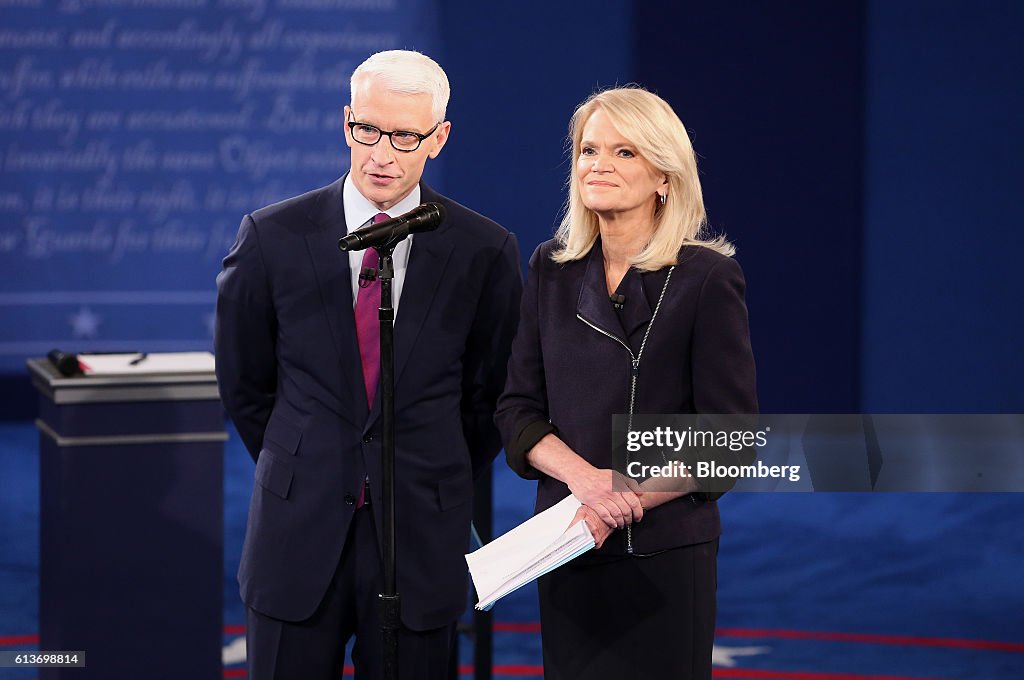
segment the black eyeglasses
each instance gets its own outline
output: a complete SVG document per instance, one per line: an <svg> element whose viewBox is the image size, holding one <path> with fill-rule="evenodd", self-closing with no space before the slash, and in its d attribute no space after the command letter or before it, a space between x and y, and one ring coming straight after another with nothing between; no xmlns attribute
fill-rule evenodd
<svg viewBox="0 0 1024 680"><path fill-rule="evenodd" d="M382 136L387 136L393 148L398 151L405 152L411 152L417 150L423 141L429 138L436 130L440 124L441 120L430 130L424 134L412 131L397 130L393 131L385 131L375 126L350 120L347 124L350 130L352 138L357 142L364 145L372 146L378 143ZM353 115L350 110L349 117Z"/></svg>

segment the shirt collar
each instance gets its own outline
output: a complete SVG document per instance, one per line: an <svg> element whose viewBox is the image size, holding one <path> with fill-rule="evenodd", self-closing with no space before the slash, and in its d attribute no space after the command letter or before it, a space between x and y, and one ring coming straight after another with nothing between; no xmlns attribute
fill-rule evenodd
<svg viewBox="0 0 1024 680"><path fill-rule="evenodd" d="M349 232L359 228L368 222L381 211L358 191L349 173L344 180L343 191L344 218ZM401 215L420 205L421 199L421 191L420 186L417 182L410 194L386 211L389 216L393 218Z"/></svg>

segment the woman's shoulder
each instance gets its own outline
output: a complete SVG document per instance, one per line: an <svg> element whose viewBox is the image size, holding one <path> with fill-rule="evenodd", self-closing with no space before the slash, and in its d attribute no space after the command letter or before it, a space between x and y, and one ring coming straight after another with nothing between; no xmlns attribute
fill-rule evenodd
<svg viewBox="0 0 1024 680"><path fill-rule="evenodd" d="M576 265L587 258L566 263L557 263L552 256L562 248L562 244L557 239L553 238L539 244L536 248L530 260L530 268L535 270L552 271L560 271L568 267Z"/></svg>
<svg viewBox="0 0 1024 680"><path fill-rule="evenodd" d="M713 272L727 272L742 271L735 257L723 254L711 248L699 245L685 245L680 249L677 261L678 268L693 276L703 278Z"/></svg>
<svg viewBox="0 0 1024 680"><path fill-rule="evenodd" d="M535 249L531 261L536 260L551 260L551 256L559 247L558 239L552 238L540 243Z"/></svg>

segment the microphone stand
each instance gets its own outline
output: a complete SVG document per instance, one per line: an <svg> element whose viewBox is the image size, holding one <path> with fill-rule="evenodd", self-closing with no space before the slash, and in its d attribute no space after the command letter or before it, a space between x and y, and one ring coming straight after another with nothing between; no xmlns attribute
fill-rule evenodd
<svg viewBox="0 0 1024 680"><path fill-rule="evenodd" d="M400 596L397 590L396 567L395 513L394 388L394 311L392 301L392 282L394 275L392 256L393 249L401 239L375 247L380 257L381 301L379 310L381 378L381 418L382 440L381 474L383 503L382 523L383 529L382 545L383 551L383 592L379 595L383 659L383 680L398 680L398 631L401 624L400 615L401 607Z"/></svg>
<svg viewBox="0 0 1024 680"><path fill-rule="evenodd" d="M343 251L365 247L365 243L383 240L380 245L373 246L379 256L379 274L381 285L381 300L379 309L380 373L382 452L381 458L382 512L383 592L379 594L384 680L398 680L398 632L400 628L400 596L397 590L396 566L394 424L394 310L392 301L393 261L392 257L395 246L412 233L435 230L445 216L445 208L439 203L425 203L403 215L356 231L338 240L338 247Z"/></svg>

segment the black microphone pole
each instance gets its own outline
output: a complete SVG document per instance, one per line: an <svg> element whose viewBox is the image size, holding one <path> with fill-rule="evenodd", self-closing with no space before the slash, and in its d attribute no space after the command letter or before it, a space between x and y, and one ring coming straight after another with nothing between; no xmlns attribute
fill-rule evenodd
<svg viewBox="0 0 1024 680"><path fill-rule="evenodd" d="M379 255L379 273L381 284L381 300L379 310L381 419L382 441L381 472L383 509L382 513L383 591L379 596L381 623L384 680L398 680L398 632L401 625L401 605L396 576L395 482L394 367L394 310L392 300L392 284L394 273L392 254L396 245L410 235L436 229L445 217L445 209L440 203L425 203L401 216L363 227L339 239L338 248L345 252L373 247Z"/></svg>
<svg viewBox="0 0 1024 680"><path fill-rule="evenodd" d="M379 309L382 413L381 417L382 443L381 474L383 494L383 591L380 595L383 662L383 680L398 680L398 631L401 624L400 613L401 607L400 596L397 590L396 566L395 499L394 355L394 311L392 301L392 282L394 275L392 254L395 243L388 242L376 247L380 259L381 301Z"/></svg>

